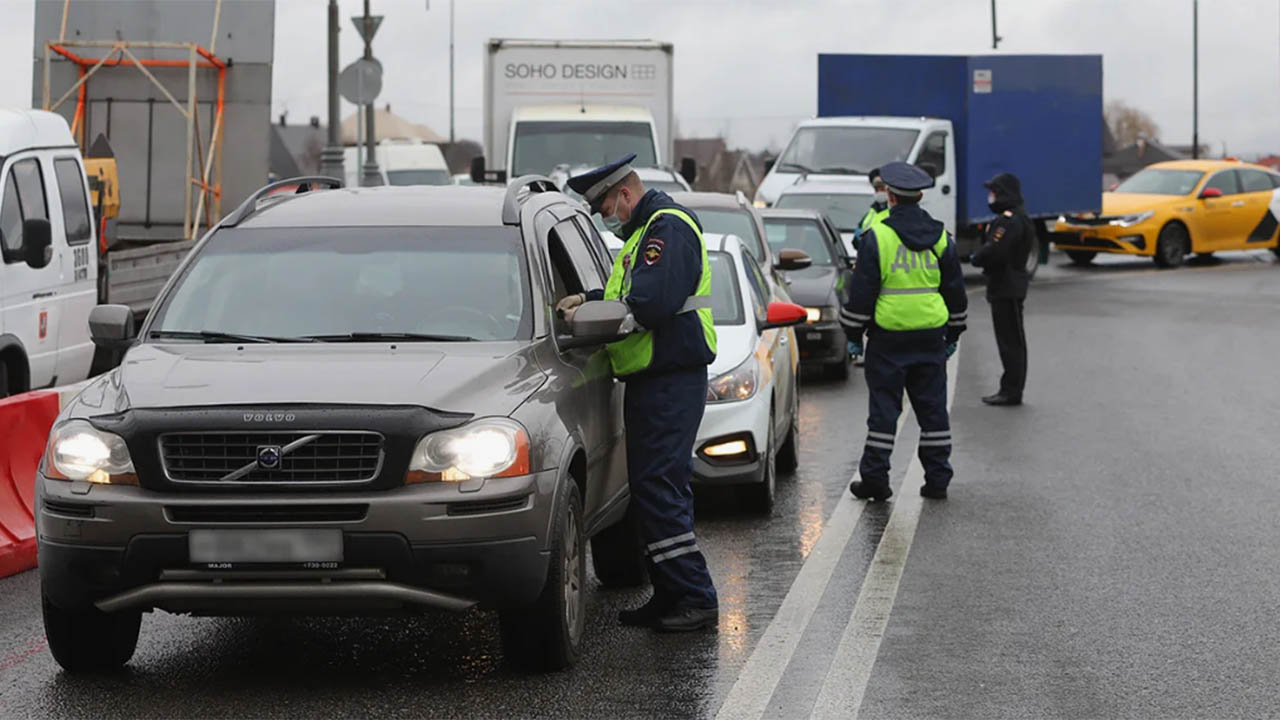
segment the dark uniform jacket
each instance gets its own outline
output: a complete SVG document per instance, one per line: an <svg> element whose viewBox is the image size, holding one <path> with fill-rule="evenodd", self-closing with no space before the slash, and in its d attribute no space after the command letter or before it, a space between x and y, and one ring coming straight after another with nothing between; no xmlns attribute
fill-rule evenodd
<svg viewBox="0 0 1280 720"><path fill-rule="evenodd" d="M908 331L889 331L874 324L875 305L881 289L881 267L878 242L873 228L866 231L860 246L857 266L849 297L841 316L841 322L850 341L860 343L865 332L888 350L931 350L956 341L964 330L967 316L967 298L962 269L954 241L949 242L939 259L941 282L939 290L949 311L949 321L940 328ZM942 237L944 226L916 204L898 204L883 222L896 232L905 246L914 251L932 249Z"/></svg>
<svg viewBox="0 0 1280 720"><path fill-rule="evenodd" d="M635 256L623 260L633 264L630 292L624 297L638 323L654 335L654 354L649 368L633 377L643 376L707 366L716 358L707 346L701 322L696 312L677 314L691 295L695 295L702 271L702 254L699 238L683 219L665 213L655 219L635 249ZM702 227L695 213L679 205L665 192L651 189L647 191L634 209L631 218L620 231L620 239L624 242L658 210L664 208L680 209ZM603 289L587 292L587 300L603 300Z"/></svg>
<svg viewBox="0 0 1280 720"><path fill-rule="evenodd" d="M1011 174L996 175L989 186L997 198L991 209L1000 214L987 227L983 245L972 257L971 264L982 268L987 280L986 297L993 299L1017 299L1026 297L1030 278L1026 270L1036 228L1024 210L1019 180Z"/></svg>

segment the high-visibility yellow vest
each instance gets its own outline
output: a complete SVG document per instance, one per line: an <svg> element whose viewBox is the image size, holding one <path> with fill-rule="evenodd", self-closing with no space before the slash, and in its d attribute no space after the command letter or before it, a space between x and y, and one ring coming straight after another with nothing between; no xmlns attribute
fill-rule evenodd
<svg viewBox="0 0 1280 720"><path fill-rule="evenodd" d="M705 241L695 222L686 212L672 208L656 210L646 224L632 233L622 249L615 258L611 274L606 284L604 295L605 300L624 299L630 291L632 268L640 259L638 249L650 226L659 215L668 214L678 217L692 228L699 241L701 258L701 275L695 292L678 313L696 312L700 320L707 346L714 355L718 346L711 307L711 275ZM643 330L606 346L615 376L631 375L647 369L652 363L654 340L652 330Z"/></svg>
<svg viewBox="0 0 1280 720"><path fill-rule="evenodd" d="M912 250L903 243L897 233L886 223L878 223L874 228L879 254L881 277L881 287L875 309L875 325L887 330L900 331L940 328L947 323L950 313L939 290L941 283L940 258L947 248L949 240L945 229L934 247L921 250Z"/></svg>
<svg viewBox="0 0 1280 720"><path fill-rule="evenodd" d="M880 223L889 216L890 208L886 206L884 209L877 211L873 208L869 208L861 223L861 229L865 230L875 225Z"/></svg>

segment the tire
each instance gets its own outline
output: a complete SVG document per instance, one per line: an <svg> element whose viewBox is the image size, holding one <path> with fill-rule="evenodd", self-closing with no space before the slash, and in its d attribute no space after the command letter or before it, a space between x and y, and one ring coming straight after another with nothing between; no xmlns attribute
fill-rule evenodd
<svg viewBox="0 0 1280 720"><path fill-rule="evenodd" d="M1279 257L1280 259L1280 245L1279 243L1276 247L1272 248L1273 255L1274 253L1278 259Z"/></svg>
<svg viewBox="0 0 1280 720"><path fill-rule="evenodd" d="M1029 249L1026 269L1028 280L1033 280L1038 271L1039 265L1039 251L1041 240L1039 229L1043 228L1043 223L1037 223L1038 232L1032 235Z"/></svg>
<svg viewBox="0 0 1280 720"><path fill-rule="evenodd" d="M776 464L774 419L772 411L770 414L767 445L762 456L764 463L763 481L742 486L741 491L742 497L750 510L763 515L771 515L774 504L776 493Z"/></svg>
<svg viewBox="0 0 1280 720"><path fill-rule="evenodd" d="M792 407L791 415L787 437L779 448L776 457L776 470L789 474L794 473L799 467L799 439L800 433L798 423L798 408Z"/></svg>
<svg viewBox="0 0 1280 720"><path fill-rule="evenodd" d="M643 586L647 578L647 569L642 544L632 511L628 510L626 516L619 522L601 531L591 539L592 563L595 575L604 588L627 588Z"/></svg>
<svg viewBox="0 0 1280 720"><path fill-rule="evenodd" d="M1065 250L1072 264L1078 267L1085 267L1091 265L1097 254L1095 251L1069 250Z"/></svg>
<svg viewBox="0 0 1280 720"><path fill-rule="evenodd" d="M71 611L58 608L42 595L43 620L48 646L57 663L66 671L72 673L106 672L120 669L130 660L136 649L141 623L141 612L104 613L92 607L85 610Z"/></svg>
<svg viewBox="0 0 1280 720"><path fill-rule="evenodd" d="M1162 228L1159 234L1154 259L1155 264L1162 268L1175 268L1182 265L1191 248L1190 238L1185 227L1177 223L1169 223Z"/></svg>
<svg viewBox="0 0 1280 720"><path fill-rule="evenodd" d="M500 616L500 626L504 655L511 664L525 671L544 672L566 669L576 663L581 653L581 643L585 627L585 538L583 533L581 497L575 482L568 481L559 499L553 530L553 538L546 581L540 596L531 606L502 612Z"/></svg>

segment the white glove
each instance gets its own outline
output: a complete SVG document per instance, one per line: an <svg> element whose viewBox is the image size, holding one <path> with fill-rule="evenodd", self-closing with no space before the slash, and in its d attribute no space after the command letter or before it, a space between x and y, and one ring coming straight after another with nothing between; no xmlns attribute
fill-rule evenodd
<svg viewBox="0 0 1280 720"><path fill-rule="evenodd" d="M577 309L577 305L560 311L560 315L564 323L571 325L572 321Z"/></svg>
<svg viewBox="0 0 1280 720"><path fill-rule="evenodd" d="M581 305L585 302L585 295L581 293L570 295L562 299L556 304L555 309L565 314L566 319L569 319L568 311Z"/></svg>

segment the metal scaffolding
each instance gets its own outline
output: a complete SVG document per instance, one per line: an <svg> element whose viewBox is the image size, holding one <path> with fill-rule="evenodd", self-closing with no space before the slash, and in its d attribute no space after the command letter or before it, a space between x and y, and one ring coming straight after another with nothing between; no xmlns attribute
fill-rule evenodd
<svg viewBox="0 0 1280 720"><path fill-rule="evenodd" d="M206 228L221 215L222 186L221 181L227 63L197 43L144 41L60 41L45 43L43 63L43 110L54 111L77 93L77 104L71 128L82 150L86 150L86 92L88 80L103 67L134 66L158 89L186 120L186 166L184 236L191 240L198 237L202 219ZM197 72L200 68L217 70L217 95L213 125L207 154L203 153L197 110ZM76 64L79 70L79 79L55 101L51 102L51 61L54 53ZM185 107L147 68L187 68L187 99ZM183 59L138 59L133 50L181 52L187 56ZM103 57L84 57L71 49L107 49ZM216 42L217 14L213 36Z"/></svg>

